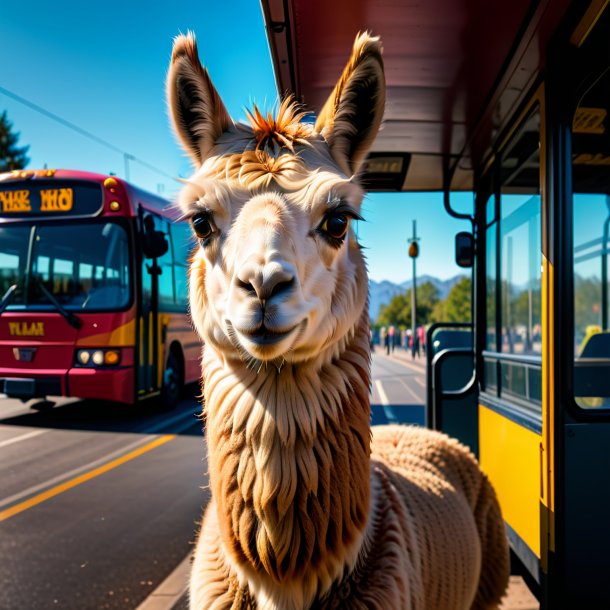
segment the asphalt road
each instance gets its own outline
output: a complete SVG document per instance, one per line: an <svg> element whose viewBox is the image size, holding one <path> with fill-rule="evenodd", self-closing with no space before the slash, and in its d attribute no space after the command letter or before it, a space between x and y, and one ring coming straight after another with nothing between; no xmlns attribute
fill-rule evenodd
<svg viewBox="0 0 610 610"><path fill-rule="evenodd" d="M397 349L387 357L385 350L377 347L373 355L371 406L372 424L376 425L392 423L401 423L425 425L424 409L426 384L425 371L425 361L424 357L412 359L406 351Z"/></svg>
<svg viewBox="0 0 610 610"><path fill-rule="evenodd" d="M167 610L187 607L183 593L188 572L188 562L202 508L208 499L205 453L201 422L197 416L200 408L193 389L174 411L165 412L151 404L132 408L74 400L60 400L53 409L38 411L35 402L24 403L0 397L0 601L0 610ZM387 356L378 349L373 358L371 407L373 423L424 423L425 377L424 361L412 361L404 351ZM534 608L522 605L505 608Z"/></svg>
<svg viewBox="0 0 610 610"><path fill-rule="evenodd" d="M53 409L39 413L28 403L0 398L0 592L1 610L48 610L53 608L87 610L136 608L190 552L202 507L207 502L206 471L201 421L194 414L200 409L192 395L171 412L163 412L151 405L130 408L79 401L61 401Z"/></svg>

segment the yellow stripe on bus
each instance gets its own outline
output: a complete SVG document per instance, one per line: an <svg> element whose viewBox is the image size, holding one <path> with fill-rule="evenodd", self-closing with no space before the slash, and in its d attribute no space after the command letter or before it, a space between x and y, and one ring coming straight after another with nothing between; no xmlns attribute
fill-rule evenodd
<svg viewBox="0 0 610 610"><path fill-rule="evenodd" d="M540 445L541 437L532 431L479 404L479 443L481 467L492 482L499 500L505 521L512 527L535 554L540 558L540 480L539 475Z"/></svg>
<svg viewBox="0 0 610 610"><path fill-rule="evenodd" d="M112 331L83 337L77 341L77 345L88 346L102 346L106 345L114 347L129 347L135 345L135 320L133 319L128 322L118 327Z"/></svg>
<svg viewBox="0 0 610 610"><path fill-rule="evenodd" d="M75 487L115 468L174 439L177 435L164 435L145 445L101 466L58 485L49 489L26 500L10 507L0 512L0 522L5 520Z"/></svg>

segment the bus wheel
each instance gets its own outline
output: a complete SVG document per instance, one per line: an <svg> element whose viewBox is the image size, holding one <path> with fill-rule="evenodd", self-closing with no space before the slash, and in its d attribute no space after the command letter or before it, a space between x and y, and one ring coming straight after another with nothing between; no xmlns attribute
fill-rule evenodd
<svg viewBox="0 0 610 610"><path fill-rule="evenodd" d="M163 376L163 385L161 391L161 400L163 408L172 409L177 405L183 388L183 373L181 361L174 350L171 350L167 359Z"/></svg>

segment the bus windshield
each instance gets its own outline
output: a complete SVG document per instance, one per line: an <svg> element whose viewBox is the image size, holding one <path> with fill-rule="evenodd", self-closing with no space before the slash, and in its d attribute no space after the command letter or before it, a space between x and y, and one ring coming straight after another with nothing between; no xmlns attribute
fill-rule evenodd
<svg viewBox="0 0 610 610"><path fill-rule="evenodd" d="M18 285L6 310L34 309L38 310L55 309L41 285L67 310L78 311L116 310L126 307L130 301L131 289L128 238L125 228L116 222L88 222L59 225L53 224L15 225L0 227L0 298L13 285Z"/></svg>

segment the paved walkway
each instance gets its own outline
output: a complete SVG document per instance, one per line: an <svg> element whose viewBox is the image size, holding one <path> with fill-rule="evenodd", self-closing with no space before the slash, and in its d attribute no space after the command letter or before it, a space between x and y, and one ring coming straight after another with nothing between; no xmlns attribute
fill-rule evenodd
<svg viewBox="0 0 610 610"><path fill-rule="evenodd" d="M425 370L426 360L425 353L421 352L419 357L412 358L411 352L403 348L396 347L394 351L388 356L385 348L379 346L375 346L375 353L381 355L404 362L406 364L412 364L418 366Z"/></svg>
<svg viewBox="0 0 610 610"><path fill-rule="evenodd" d="M510 576L508 592L503 602L500 606L499 610L539 610L540 606L537 600L533 595L521 577L517 576Z"/></svg>

